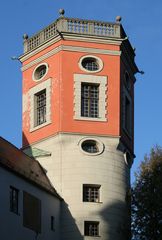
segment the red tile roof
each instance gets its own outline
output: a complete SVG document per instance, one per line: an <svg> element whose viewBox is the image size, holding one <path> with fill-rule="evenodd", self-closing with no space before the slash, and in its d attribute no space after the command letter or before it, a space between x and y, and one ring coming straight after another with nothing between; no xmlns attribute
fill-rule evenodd
<svg viewBox="0 0 162 240"><path fill-rule="evenodd" d="M42 188L52 194L61 199L61 197L59 196L46 175L45 171L38 161L33 159L29 157L25 154L19 149L9 142L1 137L0 138L0 166L2 166L15 173L29 181L35 184L39 187Z"/></svg>

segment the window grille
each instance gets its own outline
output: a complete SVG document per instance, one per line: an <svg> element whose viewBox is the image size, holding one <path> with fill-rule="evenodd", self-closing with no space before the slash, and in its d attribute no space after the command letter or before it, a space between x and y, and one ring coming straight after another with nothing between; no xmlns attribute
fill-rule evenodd
<svg viewBox="0 0 162 240"><path fill-rule="evenodd" d="M87 117L98 118L99 116L99 85L95 84L92 84L82 83L81 88L81 116Z"/></svg>
<svg viewBox="0 0 162 240"><path fill-rule="evenodd" d="M46 122L46 90L44 90L40 92L35 95L36 99L36 126L40 125Z"/></svg>
<svg viewBox="0 0 162 240"><path fill-rule="evenodd" d="M96 59L94 58L85 58L84 60L83 58L82 64L83 68L84 68L89 71L97 71L99 69L99 65Z"/></svg>
<svg viewBox="0 0 162 240"><path fill-rule="evenodd" d="M97 142L93 140L87 140L83 142L82 145L82 149L87 152L90 153L96 153L100 150L99 149L97 145Z"/></svg>
<svg viewBox="0 0 162 240"><path fill-rule="evenodd" d="M87 185L83 185L83 201L86 202L98 202L100 201L99 197L100 199L99 189L100 191L100 186Z"/></svg>
<svg viewBox="0 0 162 240"><path fill-rule="evenodd" d="M43 65L38 66L34 72L34 80L41 80L46 73L47 71L47 66L45 64L41 64Z"/></svg>
<svg viewBox="0 0 162 240"><path fill-rule="evenodd" d="M85 221L84 224L84 235L87 236L99 236L99 222L91 221Z"/></svg>

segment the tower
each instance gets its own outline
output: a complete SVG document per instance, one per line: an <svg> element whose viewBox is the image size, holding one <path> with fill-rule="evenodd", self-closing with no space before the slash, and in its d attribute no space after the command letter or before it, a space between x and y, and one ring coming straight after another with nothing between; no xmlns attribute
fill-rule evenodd
<svg viewBox="0 0 162 240"><path fill-rule="evenodd" d="M61 229L62 239L79 240L99 237L103 240L129 240L130 221L129 200L130 176L130 169L134 156L134 133L133 129L134 93L135 73L139 71L134 61L135 55L118 17L114 23L68 18L64 17L64 10L61 10L59 19L32 37L24 36L24 53L20 58L22 63L23 83L23 147L24 151L37 159L46 170L48 176L58 192L64 200L62 207Z"/></svg>

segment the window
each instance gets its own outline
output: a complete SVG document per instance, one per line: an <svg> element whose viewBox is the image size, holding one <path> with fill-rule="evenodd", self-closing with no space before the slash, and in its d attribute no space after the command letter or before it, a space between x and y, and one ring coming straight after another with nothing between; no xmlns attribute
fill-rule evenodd
<svg viewBox="0 0 162 240"><path fill-rule="evenodd" d="M82 64L83 68L84 68L90 71L95 71L99 69L99 65L96 59L91 57L86 57L88 58L84 58L82 61Z"/></svg>
<svg viewBox="0 0 162 240"><path fill-rule="evenodd" d="M35 108L36 106L35 113L36 117L35 118L35 126L41 125L42 124L46 122L46 90L44 90L36 94L35 95Z"/></svg>
<svg viewBox="0 0 162 240"><path fill-rule="evenodd" d="M79 66L81 69L82 70L87 72L91 72L95 73L101 71L103 67L103 63L101 59L95 56L91 55L87 55L82 57L81 58L79 61Z"/></svg>
<svg viewBox="0 0 162 240"><path fill-rule="evenodd" d="M91 236L95 237L99 236L99 222L93 221L85 221L84 224L84 235L87 236Z"/></svg>
<svg viewBox="0 0 162 240"><path fill-rule="evenodd" d="M10 211L16 214L18 214L18 200L19 190L11 186L10 187Z"/></svg>
<svg viewBox="0 0 162 240"><path fill-rule="evenodd" d="M49 79L47 80L42 82L31 88L29 92L30 100L30 132L45 126L51 123L51 79ZM26 101L24 97L23 100L23 111L26 111L26 105L25 107Z"/></svg>
<svg viewBox="0 0 162 240"><path fill-rule="evenodd" d="M55 231L55 220L54 216L51 216L51 230L54 231Z"/></svg>
<svg viewBox="0 0 162 240"><path fill-rule="evenodd" d="M41 62L41 64L37 66L34 70L33 75L33 80L37 81L40 80L38 81L42 80L42 78L46 75L48 68L48 67L47 63L43 63L43 65Z"/></svg>
<svg viewBox="0 0 162 240"><path fill-rule="evenodd" d="M125 128L129 134L131 130L131 105L129 99L128 100L127 96L125 96Z"/></svg>
<svg viewBox="0 0 162 240"><path fill-rule="evenodd" d="M83 153L90 156L95 156L100 154L103 153L104 149L104 145L98 138L94 139L96 138L85 138L87 137L80 139L78 143L80 149L82 153Z"/></svg>
<svg viewBox="0 0 162 240"><path fill-rule="evenodd" d="M97 142L94 140L85 140L82 144L81 146L84 151L90 153L95 153L99 152L99 147L98 149Z"/></svg>
<svg viewBox="0 0 162 240"><path fill-rule="evenodd" d="M23 192L23 223L24 227L28 228L38 233L42 232L41 231L41 201L39 199L32 195L26 192Z"/></svg>
<svg viewBox="0 0 162 240"><path fill-rule="evenodd" d="M100 200L100 186L98 185L90 185L84 184L83 187L83 202L99 202Z"/></svg>
<svg viewBox="0 0 162 240"><path fill-rule="evenodd" d="M106 117L107 111L107 77L105 76L100 76L81 74L74 74L74 119L78 120L101 121L107 121L107 115Z"/></svg>
<svg viewBox="0 0 162 240"><path fill-rule="evenodd" d="M96 118L99 116L99 85L95 84L82 83L81 86L81 116L85 117L89 117Z"/></svg>

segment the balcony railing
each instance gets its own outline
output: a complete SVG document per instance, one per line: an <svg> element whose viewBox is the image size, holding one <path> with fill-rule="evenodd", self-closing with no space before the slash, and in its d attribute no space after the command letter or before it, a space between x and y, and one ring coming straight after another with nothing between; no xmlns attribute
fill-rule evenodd
<svg viewBox="0 0 162 240"><path fill-rule="evenodd" d="M32 37L30 38L25 37L24 42L24 53L26 53L38 47L44 43L50 40L54 37L58 35L60 33L72 33L84 35L104 36L105 37L120 38L121 36L121 25L118 23L111 23L96 21L87 20L75 19L60 17L60 18L50 25Z"/></svg>

